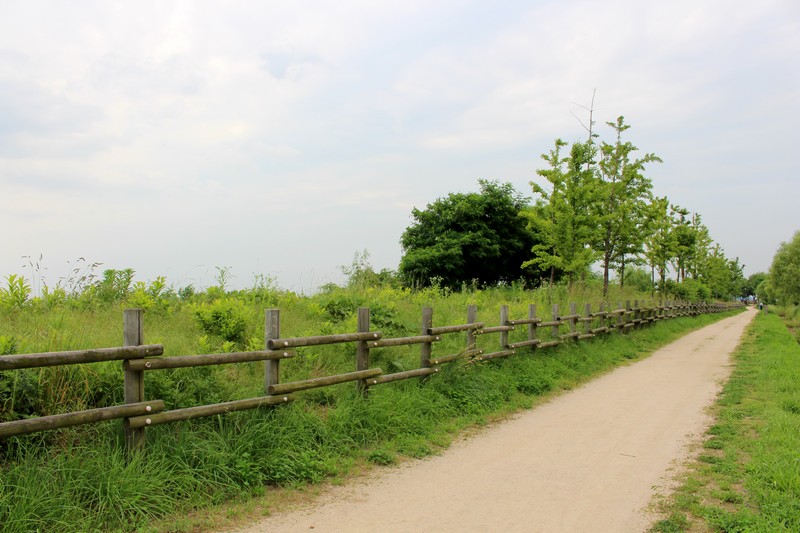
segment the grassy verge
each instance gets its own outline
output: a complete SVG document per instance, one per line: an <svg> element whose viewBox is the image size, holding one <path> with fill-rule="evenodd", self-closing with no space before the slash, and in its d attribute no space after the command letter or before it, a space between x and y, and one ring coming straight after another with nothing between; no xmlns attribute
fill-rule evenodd
<svg viewBox="0 0 800 533"><path fill-rule="evenodd" d="M665 505L664 511L668 518L657 523L652 530L661 532L684 531L800 531L800 346L778 316L760 314L749 329L743 342L735 355L736 367L717 404L717 421L710 429L702 451L695 462L691 464L682 485Z"/></svg>
<svg viewBox="0 0 800 533"><path fill-rule="evenodd" d="M38 446L35 435L11 445L0 471L3 481L0 491L0 523L3 531L191 531L217 525L226 513L210 513L203 510L276 492L269 487L297 487L347 475L363 464L386 465L403 458L429 455L444 447L464 428L483 424L532 405L544 397L575 386L614 367L641 358L688 331L720 319L724 314L666 321L628 335L617 334L481 364L451 364L426 381L411 380L375 387L366 400L355 395L352 384L305 392L297 402L274 409L238 413L148 429L146 455L128 464L120 454L119 425L111 423L57 432L57 446Z"/></svg>

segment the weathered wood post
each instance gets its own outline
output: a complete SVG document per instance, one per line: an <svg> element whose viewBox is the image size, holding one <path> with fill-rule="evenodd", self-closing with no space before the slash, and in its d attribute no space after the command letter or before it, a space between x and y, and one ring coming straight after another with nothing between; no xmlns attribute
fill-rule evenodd
<svg viewBox="0 0 800 533"><path fill-rule="evenodd" d="M356 351L356 371L369 370L369 352L368 341L364 340L357 342ZM370 332L370 309L367 307L359 307L357 318L357 330L359 333ZM356 380L356 387L358 392L363 396L367 395L368 389L367 381L364 379Z"/></svg>
<svg viewBox="0 0 800 533"><path fill-rule="evenodd" d="M472 349L476 347L476 338L474 329L469 329L466 333L466 349ZM469 304L467 311L467 323L474 324L477 320L477 306L474 304Z"/></svg>
<svg viewBox="0 0 800 533"><path fill-rule="evenodd" d="M623 329L626 333L629 329L628 324L632 323L631 312L631 305L630 300L625 300L625 312L624 317L625 317Z"/></svg>
<svg viewBox="0 0 800 533"><path fill-rule="evenodd" d="M569 323L570 333L574 334L577 333L577 326L578 322L577 311L577 303L569 303L569 310L571 317Z"/></svg>
<svg viewBox="0 0 800 533"><path fill-rule="evenodd" d="M587 335L591 334L591 327L594 320L585 320L584 334ZM591 304L587 302L584 306L584 317L588 319L591 318Z"/></svg>
<svg viewBox="0 0 800 533"><path fill-rule="evenodd" d="M639 303L638 299L634 300L633 307L633 312L632 319L634 323L633 329L639 329L640 325L640 323L636 321L641 318L640 314Z"/></svg>
<svg viewBox="0 0 800 533"><path fill-rule="evenodd" d="M537 337L537 322L533 322L528 325L528 340L531 341L535 340ZM536 315L537 309L536 304L529 304L528 313L528 318L532 320L536 319ZM532 347L535 348L535 346Z"/></svg>
<svg viewBox="0 0 800 533"><path fill-rule="evenodd" d="M616 322L615 329L622 331L624 331L624 314L619 312L616 316L617 318ZM617 310L625 309L623 307L623 306L622 302L618 302L617 306Z"/></svg>
<svg viewBox="0 0 800 533"><path fill-rule="evenodd" d="M123 346L138 346L143 344L143 309L125 309L123 316ZM124 382L124 399L126 405L144 401L144 371L131 370L129 360L123 360ZM123 427L126 451L129 455L144 450L144 428L132 428L127 417L123 422Z"/></svg>
<svg viewBox="0 0 800 533"><path fill-rule="evenodd" d="M269 350L269 340L276 339L280 338L280 313L279 309L267 309L265 312L265 347ZM269 395L269 386L279 384L279 375L280 359L270 359L265 362L265 392Z"/></svg>
<svg viewBox="0 0 800 533"><path fill-rule="evenodd" d="M559 313L559 304L552 304L552 321L558 321ZM558 340L559 336L560 326L558 325L553 325L551 328L551 334L554 340Z"/></svg>
<svg viewBox="0 0 800 533"><path fill-rule="evenodd" d="M500 310L500 318L499 320L500 326L508 326L508 305L501 305ZM508 343L509 335L508 331L500 331L500 350L507 350L509 342Z"/></svg>
<svg viewBox="0 0 800 533"><path fill-rule="evenodd" d="M599 323L599 327L609 327L610 323L607 315L603 315L603 314L605 310L605 305L602 301L599 305L599 311L597 311L601 314Z"/></svg>
<svg viewBox="0 0 800 533"><path fill-rule="evenodd" d="M432 342L421 343L420 356L420 368L430 368L431 364L430 362L432 351ZM422 330L421 334L427 336L429 328L432 328L433 308L429 307L424 307L422 311Z"/></svg>

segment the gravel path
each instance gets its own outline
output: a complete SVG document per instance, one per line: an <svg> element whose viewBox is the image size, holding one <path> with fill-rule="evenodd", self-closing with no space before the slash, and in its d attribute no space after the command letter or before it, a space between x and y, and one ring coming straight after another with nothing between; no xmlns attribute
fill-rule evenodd
<svg viewBox="0 0 800 533"><path fill-rule="evenodd" d="M750 310L692 333L667 346L645 360L618 369L549 402L459 442L438 456L378 471L369 479L329 489L309 507L276 514L239 532L501 532L629 532L646 530L653 520L646 509L658 487L666 485L672 469L688 456L692 443L697 443L711 421L706 411L730 372L729 357L756 311Z"/></svg>

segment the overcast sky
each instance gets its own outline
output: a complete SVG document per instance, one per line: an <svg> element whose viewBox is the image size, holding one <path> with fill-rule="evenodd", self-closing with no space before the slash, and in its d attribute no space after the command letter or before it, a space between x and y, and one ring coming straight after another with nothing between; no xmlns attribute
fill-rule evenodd
<svg viewBox="0 0 800 533"><path fill-rule="evenodd" d="M627 136L643 153L654 152L665 162L648 168L657 194L698 213L729 257L739 257L747 274L767 269L778 246L800 228L798 156L800 121L800 3L796 0L549 1L350 1L327 2L185 1L73 1L0 0L0 276L30 273L22 256L43 257L39 274L52 286L83 258L104 268L133 268L143 282L164 274L174 286L215 284L216 267L230 267L234 286L252 286L254 274L273 275L284 288L308 292L323 283L342 280L338 266L350 264L356 251L368 250L374 268L396 268L401 256L400 235L411 222L410 212L448 193L475 191L480 178L508 181L525 194L557 136L571 142L586 137L580 122L596 88L596 128L604 140L614 140L606 123L623 114L632 127Z"/></svg>

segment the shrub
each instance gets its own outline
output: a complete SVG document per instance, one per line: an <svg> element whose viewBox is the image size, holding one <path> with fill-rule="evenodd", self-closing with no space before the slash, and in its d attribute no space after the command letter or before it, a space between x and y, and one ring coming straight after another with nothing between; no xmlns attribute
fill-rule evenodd
<svg viewBox="0 0 800 533"><path fill-rule="evenodd" d="M193 308L195 318L202 329L208 334L220 337L226 341L244 343L247 327L250 317L250 311L246 305L238 300L230 298L223 298L210 303L199 304Z"/></svg>

